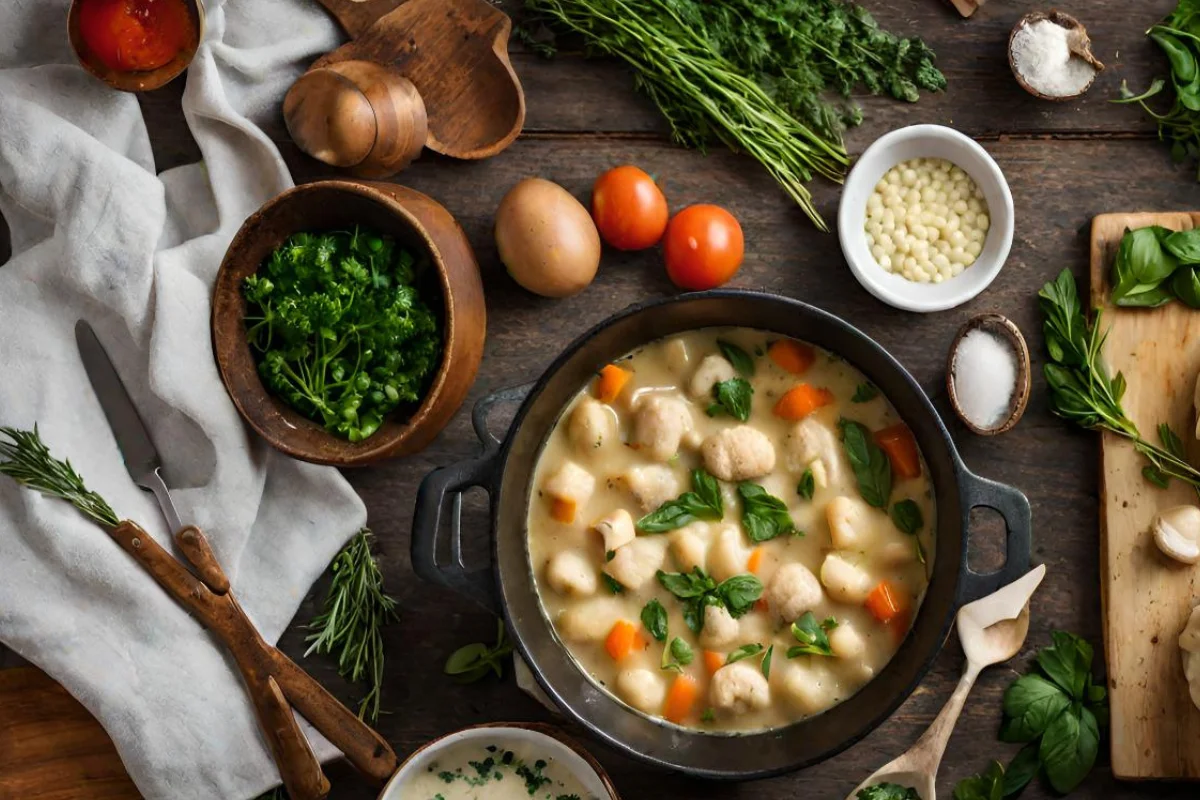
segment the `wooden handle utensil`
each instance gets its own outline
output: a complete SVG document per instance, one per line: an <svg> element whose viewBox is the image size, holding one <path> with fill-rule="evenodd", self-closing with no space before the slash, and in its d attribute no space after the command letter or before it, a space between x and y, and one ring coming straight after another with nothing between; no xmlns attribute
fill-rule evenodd
<svg viewBox="0 0 1200 800"><path fill-rule="evenodd" d="M398 758L386 742L289 659L263 639L229 590L229 583L200 529L190 526L179 531L174 541L201 577L188 570L135 523L125 521L109 532L113 539L153 576L157 582L221 640L234 657L253 702L258 720L292 800L323 800L331 787L292 713L293 706L347 756L363 774L380 784L398 767Z"/></svg>

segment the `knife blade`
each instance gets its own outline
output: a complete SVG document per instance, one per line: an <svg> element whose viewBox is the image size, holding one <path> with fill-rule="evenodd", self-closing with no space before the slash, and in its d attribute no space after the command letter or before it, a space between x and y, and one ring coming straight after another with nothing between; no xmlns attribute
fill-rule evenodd
<svg viewBox="0 0 1200 800"><path fill-rule="evenodd" d="M85 320L78 320L76 327L77 345L85 370L114 436L128 472L137 485L155 495L172 532L180 530L183 526L169 494L168 487L162 475L162 460L138 411L131 399L120 376L94 330Z"/></svg>

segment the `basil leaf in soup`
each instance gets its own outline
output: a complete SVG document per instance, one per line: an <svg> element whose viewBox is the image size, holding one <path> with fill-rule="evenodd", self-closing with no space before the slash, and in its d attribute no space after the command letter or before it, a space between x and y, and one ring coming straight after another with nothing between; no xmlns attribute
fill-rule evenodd
<svg viewBox="0 0 1200 800"><path fill-rule="evenodd" d="M670 573L660 570L655 574L661 586L677 598L683 600L698 598L716 588L715 581L697 566L691 573Z"/></svg>
<svg viewBox="0 0 1200 800"><path fill-rule="evenodd" d="M662 642L666 640L668 632L668 614L658 599L651 599L643 608L641 612L641 621L646 628L657 641Z"/></svg>
<svg viewBox="0 0 1200 800"><path fill-rule="evenodd" d="M741 422L748 421L751 411L751 404L754 391L750 383L745 379L738 377L715 384L713 388L713 395L716 402L708 408L707 413L711 416L715 416L714 410L718 408Z"/></svg>
<svg viewBox="0 0 1200 800"><path fill-rule="evenodd" d="M749 482L743 482L738 485L738 492L743 501L742 522L749 539L756 543L766 541L795 530L795 525L788 512L786 504L778 498L770 494L760 485Z"/></svg>
<svg viewBox="0 0 1200 800"><path fill-rule="evenodd" d="M797 492L799 496L806 500L811 500L815 491L815 478L811 468L807 468L803 473L797 487Z"/></svg>
<svg viewBox="0 0 1200 800"><path fill-rule="evenodd" d="M810 610L798 620L791 625L792 636L800 643L790 648L787 653L787 658L794 658L801 655L833 656L827 633L838 626L837 620L831 617L819 622Z"/></svg>
<svg viewBox="0 0 1200 800"><path fill-rule="evenodd" d="M891 512L891 519L899 530L910 535L915 535L920 531L924 524L923 516L920 508L914 500L906 499L893 505Z"/></svg>
<svg viewBox="0 0 1200 800"><path fill-rule="evenodd" d="M753 377L755 373L755 364L753 358L744 350L738 346L725 340L718 339L716 343L722 354L740 375L747 377Z"/></svg>
<svg viewBox="0 0 1200 800"><path fill-rule="evenodd" d="M875 385L869 382L865 382L858 385L854 393L851 398L851 402L858 404L869 402L879 396L879 390Z"/></svg>
<svg viewBox="0 0 1200 800"><path fill-rule="evenodd" d="M759 643L744 644L728 654L725 664L728 665L756 655L763 651L763 645Z"/></svg>
<svg viewBox="0 0 1200 800"><path fill-rule="evenodd" d="M749 611L762 595L763 585L757 577L747 574L731 577L720 584L716 590L716 595L719 600L726 608L732 617L737 618L742 616Z"/></svg>
<svg viewBox="0 0 1200 800"><path fill-rule="evenodd" d="M626 588L622 584L610 575L602 571L601 575L602 579L609 591L613 594L622 594Z"/></svg>
<svg viewBox="0 0 1200 800"><path fill-rule="evenodd" d="M699 635L703 628L704 620L704 606L699 597L685 601L683 608L683 617L686 625L694 634Z"/></svg>
<svg viewBox="0 0 1200 800"><path fill-rule="evenodd" d="M694 659L694 651L686 641L679 637L675 637L672 641L670 647L670 653L677 663L684 666L691 664Z"/></svg>
<svg viewBox="0 0 1200 800"><path fill-rule="evenodd" d="M663 504L656 510L640 518L636 524L637 529L645 533L660 533L677 529L698 520L720 520L724 514L723 500L718 481L703 469L692 470L692 480L693 490Z"/></svg>
<svg viewBox="0 0 1200 800"><path fill-rule="evenodd" d="M765 679L770 679L771 665L774 647L772 644L767 650L762 659L761 664L761 671Z"/></svg>
<svg viewBox="0 0 1200 800"><path fill-rule="evenodd" d="M891 493L892 485L891 465L886 454L873 439L869 430L863 424L842 417L838 424L842 437L843 447L856 478L860 494L868 504L878 508L886 508Z"/></svg>

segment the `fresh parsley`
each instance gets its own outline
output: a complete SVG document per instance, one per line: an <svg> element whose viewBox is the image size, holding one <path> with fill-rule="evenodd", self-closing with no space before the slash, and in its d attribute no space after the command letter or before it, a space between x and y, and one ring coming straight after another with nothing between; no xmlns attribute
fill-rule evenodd
<svg viewBox="0 0 1200 800"><path fill-rule="evenodd" d="M1025 744L1003 777L1005 796L1019 792L1040 770L1056 792L1067 794L1081 783L1094 766L1099 748L1100 730L1107 725L1108 711L1105 686L1095 682L1092 673L1093 651L1089 642L1069 633L1055 631L1052 635L1053 644L1037 653L1035 670L1015 681L1005 692L1003 704L1004 717L1000 733L1001 741Z"/></svg>
<svg viewBox="0 0 1200 800"><path fill-rule="evenodd" d="M710 417L725 413L742 422L746 422L749 418L751 412L754 390L750 383L743 378L737 377L715 384L713 388L713 396L715 401L705 411Z"/></svg>
<svg viewBox="0 0 1200 800"><path fill-rule="evenodd" d="M730 363L739 374L747 378L753 377L755 373L755 366L754 359L744 350L738 346L725 340L718 339L716 343L722 354Z"/></svg>
<svg viewBox="0 0 1200 800"><path fill-rule="evenodd" d="M877 387L873 384L869 382L865 382L858 385L854 393L851 398L852 402L858 404L870 402L878 397L880 393Z"/></svg>
<svg viewBox="0 0 1200 800"><path fill-rule="evenodd" d="M405 403L418 403L441 356L441 334L438 319L419 294L415 284L425 265L389 237L357 229L352 232L295 233L270 255L258 272L245 280L242 291L247 302L246 337L264 383L275 394L306 417L323 424L326 430L356 443L373 435L383 423L385 416Z"/></svg>
<svg viewBox="0 0 1200 800"><path fill-rule="evenodd" d="M760 485L749 482L741 482L736 489L742 500L742 523L748 537L752 542L759 543L796 530L794 522L791 518L786 505L782 500L770 494Z"/></svg>
<svg viewBox="0 0 1200 800"><path fill-rule="evenodd" d="M819 623L812 611L808 611L798 620L791 625L792 636L800 643L790 648L786 654L789 659L804 655L832 656L833 654L827 634L839 625L835 618L829 617Z"/></svg>
<svg viewBox="0 0 1200 800"><path fill-rule="evenodd" d="M748 574L733 576L719 584L701 568L695 567L690 573L669 573L659 570L656 575L660 585L684 604L683 613L685 622L694 633L699 634L704 626L704 609L709 606L719 606L725 608L732 617L739 618L749 611L761 596L764 587L757 577Z"/></svg>
<svg viewBox="0 0 1200 800"><path fill-rule="evenodd" d="M636 527L644 533L660 533L683 527L697 520L720 520L724 514L724 505L719 483L713 476L703 469L694 469L691 474L693 490L663 504L656 510L638 520Z"/></svg>
<svg viewBox="0 0 1200 800"><path fill-rule="evenodd" d="M983 773L962 780L955 787L953 794L954 800L1002 800L1005 796L1005 771L1001 763L994 760Z"/></svg>
<svg viewBox="0 0 1200 800"><path fill-rule="evenodd" d="M807 468L803 473L797 486L797 492L799 496L806 500L811 500L815 492L815 478L811 468Z"/></svg>
<svg viewBox="0 0 1200 800"><path fill-rule="evenodd" d="M881 447L874 441L869 430L863 424L842 417L838 424L842 437L843 447L856 478L860 494L867 503L878 508L886 508L892 489L892 476L890 462Z"/></svg>
<svg viewBox="0 0 1200 800"><path fill-rule="evenodd" d="M668 634L668 614L658 599L651 599L643 608L641 612L641 621L646 628L657 641L664 642Z"/></svg>
<svg viewBox="0 0 1200 800"><path fill-rule="evenodd" d="M868 787L859 791L856 796L856 800L923 800L914 788L902 786L894 783L885 782Z"/></svg>

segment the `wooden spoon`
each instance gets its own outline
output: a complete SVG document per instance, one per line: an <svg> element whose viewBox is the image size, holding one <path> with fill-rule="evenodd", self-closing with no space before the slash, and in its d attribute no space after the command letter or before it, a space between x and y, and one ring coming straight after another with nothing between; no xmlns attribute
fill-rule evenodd
<svg viewBox="0 0 1200 800"><path fill-rule="evenodd" d="M846 800L855 800L857 793L867 787L886 782L914 788L923 800L936 800L936 775L948 741L970 691L983 668L1006 661L1020 651L1027 635L1029 623L1028 601L1045 576L1046 566L1040 565L1021 578L995 592L960 609L957 616L958 632L967 660L963 675L950 699L932 724L912 748L879 769L851 792Z"/></svg>

